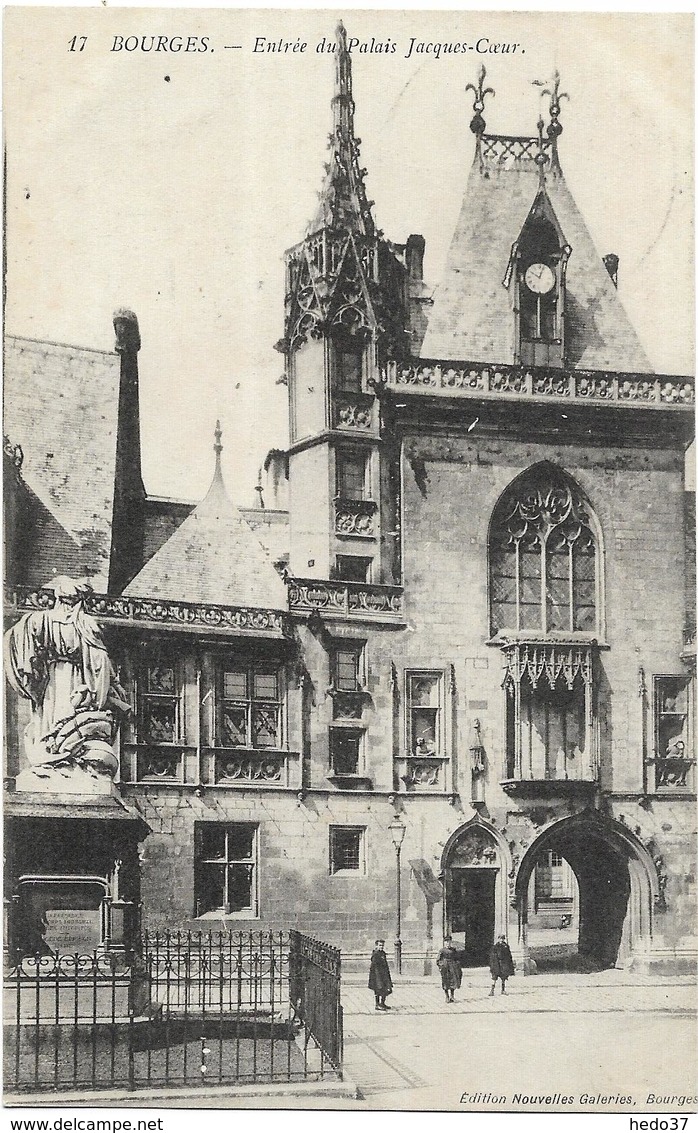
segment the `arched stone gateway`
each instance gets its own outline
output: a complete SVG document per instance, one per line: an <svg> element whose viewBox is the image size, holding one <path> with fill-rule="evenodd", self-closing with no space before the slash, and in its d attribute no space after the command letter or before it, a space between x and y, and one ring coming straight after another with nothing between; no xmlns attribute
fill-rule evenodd
<svg viewBox="0 0 698 1133"><path fill-rule="evenodd" d="M454 832L444 847L441 864L445 892L444 911L444 932L452 935L457 947L463 949L467 966L483 966L488 963L489 951L496 935L507 932L507 897L510 863L507 845L497 830L478 815Z"/></svg>
<svg viewBox="0 0 698 1133"><path fill-rule="evenodd" d="M518 905L524 954L528 953L529 898L532 873L542 854L551 851L567 861L576 878L579 891L578 954L599 966L625 965L632 957L649 951L652 933L652 912L661 895L656 870L650 854L640 841L622 824L594 813L584 813L554 822L539 835L523 856L516 876L515 897Z"/></svg>

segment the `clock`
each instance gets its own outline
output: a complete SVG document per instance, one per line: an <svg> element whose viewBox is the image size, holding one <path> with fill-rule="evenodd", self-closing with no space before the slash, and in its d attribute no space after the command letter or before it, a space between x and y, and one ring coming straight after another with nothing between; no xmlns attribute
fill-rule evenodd
<svg viewBox="0 0 698 1133"><path fill-rule="evenodd" d="M538 262L530 265L526 271L524 276L524 280L529 290L535 294L544 295L551 291L555 285L555 275L551 268L546 264Z"/></svg>

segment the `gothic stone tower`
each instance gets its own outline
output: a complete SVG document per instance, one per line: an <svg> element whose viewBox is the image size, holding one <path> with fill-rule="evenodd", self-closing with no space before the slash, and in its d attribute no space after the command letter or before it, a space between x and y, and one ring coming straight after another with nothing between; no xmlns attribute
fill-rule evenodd
<svg viewBox="0 0 698 1133"><path fill-rule="evenodd" d="M386 485L388 471L379 446L379 417L375 388L381 364L405 354L405 295L407 284L405 249L391 244L376 227L364 183L365 171L360 164L359 140L355 135L351 63L344 28L338 25L330 157L317 211L304 240L286 253L286 305L285 336L281 344L286 356L290 406L290 504L294 517L291 536L290 569L298 576L374 583L393 582L397 572L395 526Z"/></svg>
<svg viewBox="0 0 698 1133"><path fill-rule="evenodd" d="M571 947L592 963L658 962L692 952L695 907L693 709L693 653L684 636L695 622L684 598L691 565L684 538L684 454L692 432L693 379L655 374L619 299L617 257L599 255L565 180L559 155L561 99L557 74L547 90L547 116L534 133L513 137L486 132L484 69L474 87L474 157L442 278L432 295L422 280L423 239L393 246L375 230L354 138L351 63L342 26L338 30L331 161L316 217L305 240L287 254L286 350L290 400L290 607L298 625L309 687L304 782L334 816L329 838L351 847L339 879L325 888L330 932L340 908L351 912L354 940L381 922L390 931L395 856L387 831L405 825L401 878L410 914L401 926L407 955L427 956L439 916L473 963L484 963L494 933L503 931L528 964L559 896Z"/></svg>

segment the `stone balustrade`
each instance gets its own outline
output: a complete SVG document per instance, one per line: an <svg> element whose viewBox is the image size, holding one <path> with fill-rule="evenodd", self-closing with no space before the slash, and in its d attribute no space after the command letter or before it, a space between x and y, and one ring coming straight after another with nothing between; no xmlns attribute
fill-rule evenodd
<svg viewBox="0 0 698 1133"><path fill-rule="evenodd" d="M695 382L693 377L552 369L541 370L517 366L494 366L479 364L421 360L407 363L388 362L381 372L381 386L397 389L401 392L438 393L445 396L510 397L610 404L633 407L685 410L693 407L695 400Z"/></svg>
<svg viewBox="0 0 698 1133"><path fill-rule="evenodd" d="M398 622L403 622L403 591L401 587L348 582L293 578L289 580L289 604L292 613L313 613L341 619Z"/></svg>

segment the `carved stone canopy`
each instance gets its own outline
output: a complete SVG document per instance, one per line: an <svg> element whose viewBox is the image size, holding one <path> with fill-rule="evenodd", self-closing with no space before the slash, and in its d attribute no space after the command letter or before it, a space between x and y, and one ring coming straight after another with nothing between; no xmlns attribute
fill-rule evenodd
<svg viewBox="0 0 698 1133"><path fill-rule="evenodd" d="M489 833L480 827L467 830L459 840L450 855L449 866L461 868L466 867L496 867L500 865L500 854L494 839Z"/></svg>

